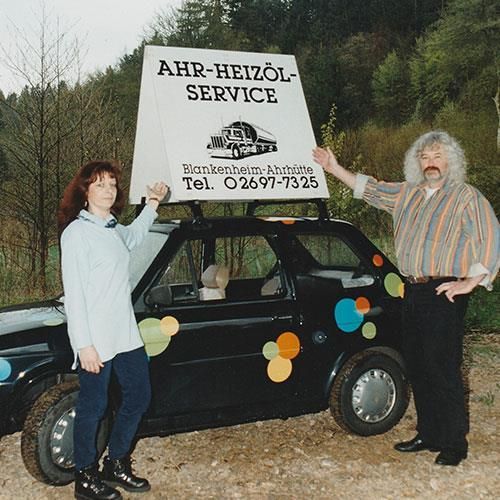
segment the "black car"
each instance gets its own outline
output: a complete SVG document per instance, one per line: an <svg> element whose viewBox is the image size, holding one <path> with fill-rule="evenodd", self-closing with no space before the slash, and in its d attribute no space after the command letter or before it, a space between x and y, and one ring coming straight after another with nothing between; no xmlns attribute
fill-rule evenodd
<svg viewBox="0 0 500 500"><path fill-rule="evenodd" d="M402 280L393 264L358 229L344 221L313 218L227 217L197 218L155 224L143 244L131 256L132 297L138 323L150 361L153 400L139 430L139 436L160 435L272 418L284 418L330 408L335 420L347 431L366 436L389 431L400 419L408 406L409 390L400 353ZM73 479L72 430L79 382L71 368L73 357L66 331L63 298L49 302L0 309L0 435L22 429L21 450L25 466L34 477L49 484L66 484ZM116 384L112 384L111 404L99 434L99 448L103 450L120 392Z"/></svg>

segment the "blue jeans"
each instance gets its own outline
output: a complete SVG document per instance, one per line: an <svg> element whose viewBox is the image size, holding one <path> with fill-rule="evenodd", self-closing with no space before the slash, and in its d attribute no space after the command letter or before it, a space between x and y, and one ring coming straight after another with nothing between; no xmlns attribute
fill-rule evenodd
<svg viewBox="0 0 500 500"><path fill-rule="evenodd" d="M121 388L121 404L116 414L108 446L108 454L111 459L122 458L128 454L141 419L149 405L151 397L148 360L143 347L131 351L118 354L113 359L106 362L98 374L87 372L79 367L78 372L80 387L76 408L76 413L74 425L74 458L76 470L81 470L96 463L98 458L96 445L97 431L108 405L108 389L112 372L114 372Z"/></svg>
<svg viewBox="0 0 500 500"><path fill-rule="evenodd" d="M403 352L413 392L417 416L417 433L429 445L439 449L453 450L466 455L468 446L466 438L469 426L462 372L464 326L463 322L469 295L459 295L454 297L454 302L450 302L443 293L437 297L435 289L438 285L451 279L441 279L422 284L405 284L405 292L403 312Z"/></svg>

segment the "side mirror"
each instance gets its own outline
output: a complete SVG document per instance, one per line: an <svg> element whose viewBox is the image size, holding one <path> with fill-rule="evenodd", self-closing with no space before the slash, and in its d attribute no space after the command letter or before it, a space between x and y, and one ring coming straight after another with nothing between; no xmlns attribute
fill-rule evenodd
<svg viewBox="0 0 500 500"><path fill-rule="evenodd" d="M169 285L159 285L154 287L149 291L145 297L145 303L149 306L168 306L172 304L173 300L172 293Z"/></svg>

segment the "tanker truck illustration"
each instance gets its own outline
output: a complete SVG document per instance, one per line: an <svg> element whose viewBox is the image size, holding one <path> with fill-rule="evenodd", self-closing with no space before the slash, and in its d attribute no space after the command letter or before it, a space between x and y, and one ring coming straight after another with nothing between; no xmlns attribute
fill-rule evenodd
<svg viewBox="0 0 500 500"><path fill-rule="evenodd" d="M239 159L246 156L262 154L269 152L277 151L277 142L274 135L258 126L239 120L222 127L220 131L211 135L210 141L207 147L210 156L217 157L229 157L235 159Z"/></svg>

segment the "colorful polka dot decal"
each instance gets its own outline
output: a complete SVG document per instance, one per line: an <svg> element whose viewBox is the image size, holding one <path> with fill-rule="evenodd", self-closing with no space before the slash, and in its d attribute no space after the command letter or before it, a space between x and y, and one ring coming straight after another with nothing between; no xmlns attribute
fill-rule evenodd
<svg viewBox="0 0 500 500"><path fill-rule="evenodd" d="M356 309L359 313L364 314L368 313L370 309L370 303L368 299L364 297L360 297L355 300Z"/></svg>
<svg viewBox="0 0 500 500"><path fill-rule="evenodd" d="M374 338L376 335L376 328L375 324L371 322L368 322L363 325L362 330L362 334L365 338L370 340Z"/></svg>
<svg viewBox="0 0 500 500"><path fill-rule="evenodd" d="M172 316L164 316L160 321L160 328L164 334L170 337L176 334L179 330L179 324L176 318Z"/></svg>
<svg viewBox="0 0 500 500"><path fill-rule="evenodd" d="M356 308L356 301L350 298L343 298L336 304L334 312L335 321L340 329L345 332L348 333L352 332L358 329L363 320L363 314Z"/></svg>
<svg viewBox="0 0 500 500"><path fill-rule="evenodd" d="M345 333L353 333L361 327L361 333L363 337L370 340L376 337L377 330L376 325L372 322L364 322L365 315L369 313L371 306L369 299L362 296L357 298L343 298L337 302L334 308L333 315L338 328ZM389 295L393 297L404 297L404 284L401 278L395 273L388 273L384 279L384 286ZM376 253L372 258L373 264L379 267L383 265L383 257Z"/></svg>
<svg viewBox="0 0 500 500"><path fill-rule="evenodd" d="M346 333L351 333L357 330L362 324L364 320L364 315L370 311L371 307L370 301L365 297L358 297L358 299L346 298L341 299L336 305L334 311L335 320L339 329ZM362 326L361 333L367 339L373 339L376 335L376 325L371 322L367 322Z"/></svg>
<svg viewBox="0 0 500 500"><path fill-rule="evenodd" d="M168 346L172 336L176 334L179 330L179 324L175 317L169 316L165 316L161 320L156 318L147 318L141 321L138 325L141 336L144 343L146 352L149 357L157 356L163 352Z"/></svg>
<svg viewBox="0 0 500 500"><path fill-rule="evenodd" d="M401 279L397 274L393 273L388 273L384 279L384 286L387 292L393 297L404 297L404 285Z"/></svg>
<svg viewBox="0 0 500 500"><path fill-rule="evenodd" d="M300 339L292 332L284 332L274 341L266 342L261 350L265 359L269 361L267 368L267 375L274 382L279 383L288 379L292 373L293 367L292 360L300 354ZM377 329L375 323L367 321L363 324L365 315L369 313L371 306L368 298L361 296L356 298L343 298L335 305L333 313L335 321L339 329L346 333L351 333L361 328L361 333L363 337L370 340L376 337ZM141 336L144 343L146 352L149 357L157 356L166 350L173 336L179 332L180 326L178 320L172 316L166 316L161 319L155 318L145 318L138 325ZM388 273L384 279L384 287L391 297L404 297L404 284L399 276L394 273ZM7 379L11 373L11 364L4 360L0 360L0 381ZM383 265L383 258L376 253L372 259L374 265L379 267ZM49 320L50 324L55 326L58 322Z"/></svg>
<svg viewBox="0 0 500 500"><path fill-rule="evenodd" d="M284 332L277 338L276 342L270 341L265 344L262 349L262 354L269 362L267 368L268 377L274 382L279 383L288 379L292 372L293 365L291 360L298 356L300 352L300 341L296 334L292 332Z"/></svg>
<svg viewBox="0 0 500 500"><path fill-rule="evenodd" d="M279 349L279 354L282 358L289 359L293 359L299 354L300 350L300 342L298 338L294 333L290 332L283 332L278 338L276 342Z"/></svg>
<svg viewBox="0 0 500 500"><path fill-rule="evenodd" d="M288 379L291 374L292 370L292 363L289 359L285 359L278 355L278 356L270 361L267 368L267 373L269 377L273 382L280 383Z"/></svg>
<svg viewBox="0 0 500 500"><path fill-rule="evenodd" d="M8 379L11 374L12 370L11 363L4 359L0 359L0 381L3 381Z"/></svg>
<svg viewBox="0 0 500 500"><path fill-rule="evenodd" d="M279 348L276 342L272 341L268 341L264 346L262 350L263 355L266 359L271 360L275 358L275 357L279 355Z"/></svg>
<svg viewBox="0 0 500 500"><path fill-rule="evenodd" d="M377 267L381 267L382 266L384 262L382 256L378 254L374 254L372 258L372 260L373 264Z"/></svg>

